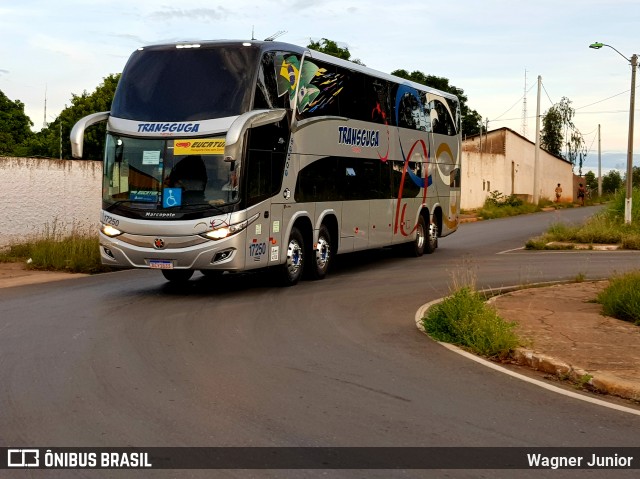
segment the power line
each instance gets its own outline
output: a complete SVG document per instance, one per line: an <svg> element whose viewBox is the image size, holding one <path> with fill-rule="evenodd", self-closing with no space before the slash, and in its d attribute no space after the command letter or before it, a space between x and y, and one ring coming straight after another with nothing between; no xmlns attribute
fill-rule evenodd
<svg viewBox="0 0 640 479"><path fill-rule="evenodd" d="M552 101L544 85L545 84L541 82L542 87L544 91L547 96L547 97L552 105L555 105L555 102Z"/></svg>
<svg viewBox="0 0 640 479"><path fill-rule="evenodd" d="M630 92L630 89L627 90L601 100L595 102L578 108L575 108L575 110L577 110L591 106L608 100L616 97Z"/></svg>
<svg viewBox="0 0 640 479"><path fill-rule="evenodd" d="M517 105L535 85L536 84L532 84L532 86L526 91L524 95L519 98L512 106L496 118L491 120L491 121L495 121L499 119L507 113Z"/></svg>

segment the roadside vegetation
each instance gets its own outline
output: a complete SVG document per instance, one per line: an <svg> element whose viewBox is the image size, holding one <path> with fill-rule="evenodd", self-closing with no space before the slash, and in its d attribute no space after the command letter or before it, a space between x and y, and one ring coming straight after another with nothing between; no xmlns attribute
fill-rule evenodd
<svg viewBox="0 0 640 479"><path fill-rule="evenodd" d="M424 329L430 336L439 341L451 343L468 349L474 353L488 357L504 358L509 356L510 352L518 346L520 342L518 337L514 331L516 324L503 320L492 307L486 304L486 298L478 292L467 286L453 292L452 295L430 309L423 321Z"/></svg>
<svg viewBox="0 0 640 479"><path fill-rule="evenodd" d="M617 244L626 249L640 250L640 207L635 205L640 205L640 189L633 189L632 205L637 206L633 209L631 224L624 224L625 191L618 192L607 205L606 208L586 221L583 225L569 225L562 223L557 223L550 226L546 233L541 236L530 239L524 246L528 249L572 249L573 245L556 244L559 243L577 243L590 245L597 244Z"/></svg>
<svg viewBox="0 0 640 479"><path fill-rule="evenodd" d="M52 228L46 227L44 233L29 241L11 245L0 252L0 262L18 262L25 263L28 269L59 271L90 274L111 271L108 267L102 265L99 252L99 241L97 236L91 236L76 232L68 236L64 236L57 232L54 224Z"/></svg>
<svg viewBox="0 0 640 479"><path fill-rule="evenodd" d="M493 190L488 196L482 208L470 211L462 211L466 214L473 214L482 219L493 219L520 215L538 212L551 208L556 209L572 208L578 206L571 202L566 202L556 203L546 198L541 198L537 204L526 202L515 195L505 195L497 190ZM588 197L585 201L585 206L603 203L611 199L607 196L594 199Z"/></svg>
<svg viewBox="0 0 640 479"><path fill-rule="evenodd" d="M640 271L636 271L613 277L610 281L609 286L598 295L597 302L603 305L603 314L622 320L628 321L640 326Z"/></svg>

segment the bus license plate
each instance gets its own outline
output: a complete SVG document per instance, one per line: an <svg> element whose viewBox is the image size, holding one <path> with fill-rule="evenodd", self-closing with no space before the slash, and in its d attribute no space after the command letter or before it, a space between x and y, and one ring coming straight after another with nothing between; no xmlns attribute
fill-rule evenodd
<svg viewBox="0 0 640 479"><path fill-rule="evenodd" d="M173 261L171 260L149 260L149 267L152 269L172 269L174 268Z"/></svg>

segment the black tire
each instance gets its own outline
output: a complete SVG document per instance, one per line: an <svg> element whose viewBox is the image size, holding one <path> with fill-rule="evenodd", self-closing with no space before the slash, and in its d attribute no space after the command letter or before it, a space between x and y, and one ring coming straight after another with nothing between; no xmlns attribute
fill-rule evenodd
<svg viewBox="0 0 640 479"><path fill-rule="evenodd" d="M314 280L319 280L324 279L329 269L333 256L333 252L331 236L327 227L323 224L320 228L318 236L317 248L311 252L310 261L308 262L309 276Z"/></svg>
<svg viewBox="0 0 640 479"><path fill-rule="evenodd" d="M280 267L280 272L281 282L283 286L291 286L298 283L302 276L305 264L305 248L303 236L297 228L293 227L290 234L285 253L285 262Z"/></svg>
<svg viewBox="0 0 640 479"><path fill-rule="evenodd" d="M438 246L438 233L439 235L438 227L435 223L431 223L427 234L425 248L424 252L427 254L431 254L435 252L435 251Z"/></svg>
<svg viewBox="0 0 640 479"><path fill-rule="evenodd" d="M419 257L423 255L425 251L427 231L425 222L424 218L421 214L418 219L416 230L416 237L413 242L407 244L407 250L410 255L415 257Z"/></svg>
<svg viewBox="0 0 640 479"><path fill-rule="evenodd" d="M176 283L182 283L186 282L190 279L194 272L194 270L188 269L176 269L166 270L161 270L163 275L168 281Z"/></svg>

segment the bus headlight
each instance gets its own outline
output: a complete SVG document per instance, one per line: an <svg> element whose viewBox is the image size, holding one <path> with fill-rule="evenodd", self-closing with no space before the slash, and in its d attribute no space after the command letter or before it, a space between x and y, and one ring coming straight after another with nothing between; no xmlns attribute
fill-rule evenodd
<svg viewBox="0 0 640 479"><path fill-rule="evenodd" d="M259 217L259 213L253 216L247 220L237 223L231 225L227 225L216 228L202 234L200 235L204 237L213 240L220 240L236 234L247 228L249 224L255 221Z"/></svg>
<svg viewBox="0 0 640 479"><path fill-rule="evenodd" d="M110 237L115 237L121 234L122 234L122 232L114 227L110 225L103 224L101 228L101 232L107 236Z"/></svg>

